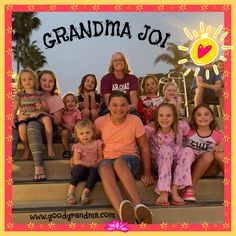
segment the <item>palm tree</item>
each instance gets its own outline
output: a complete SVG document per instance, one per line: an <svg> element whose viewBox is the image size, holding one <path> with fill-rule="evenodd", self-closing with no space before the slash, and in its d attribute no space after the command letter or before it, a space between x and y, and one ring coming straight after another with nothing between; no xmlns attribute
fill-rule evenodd
<svg viewBox="0 0 236 236"><path fill-rule="evenodd" d="M167 46L166 50L170 53L164 53L156 57L154 64L156 64L160 62L165 62L173 66L175 71L185 71L185 66L194 66L194 63L191 61L190 56L188 52L184 52L179 50L178 47L181 44L169 42L168 44L167 42ZM189 61L184 64L178 64L178 61L185 58ZM191 45L191 41L187 41L183 46L188 47Z"/></svg>
<svg viewBox="0 0 236 236"><path fill-rule="evenodd" d="M29 57L27 51L32 45L30 47L30 37L32 33L33 30L37 30L41 24L41 23L40 19L36 17L37 13L33 12L13 12L12 17L12 24L13 30L12 39L15 44L13 47L14 59L16 60L17 64L17 73L18 73L20 69L20 64L24 69L28 63L26 63L27 57ZM40 53L36 56L44 54L40 51ZM44 57L41 61L45 60L46 62L46 58ZM32 67L32 65L29 66Z"/></svg>
<svg viewBox="0 0 236 236"><path fill-rule="evenodd" d="M20 52L19 57L19 62L22 66L24 68L30 68L35 71L36 71L42 67L47 63L46 57L44 56L42 51L38 47L36 44L36 41L32 41L34 42L26 44L24 45L25 49L24 54L23 56L23 51ZM13 51L14 55L13 59L16 60L15 46L14 48L13 46Z"/></svg>
<svg viewBox="0 0 236 236"><path fill-rule="evenodd" d="M35 71L39 69L44 66L47 62L46 57L44 56L42 51L37 47L36 42L37 41L33 41L30 45L29 44L26 51L26 55L24 63L24 67L29 67L33 70Z"/></svg>

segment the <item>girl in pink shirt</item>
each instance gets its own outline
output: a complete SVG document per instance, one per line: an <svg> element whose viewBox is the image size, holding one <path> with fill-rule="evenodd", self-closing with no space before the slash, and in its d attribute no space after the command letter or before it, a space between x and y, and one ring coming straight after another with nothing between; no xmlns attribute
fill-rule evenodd
<svg viewBox="0 0 236 236"><path fill-rule="evenodd" d="M70 158L71 152L70 154L69 143L69 139L72 140L73 140L72 134L74 133L74 128L77 121L81 121L82 119L81 114L78 108L77 107L77 100L76 96L72 93L68 93L63 96L63 102L65 106L65 109L63 109L62 116L62 120L61 124L62 128L61 134L63 147L64 147L63 157L66 158Z"/></svg>
<svg viewBox="0 0 236 236"><path fill-rule="evenodd" d="M178 113L179 113L181 109L181 105L182 101L181 96L178 94L179 90L179 89L176 83L172 82L170 82L166 84L165 85L163 88L164 101L162 102L170 103L174 104L176 108Z"/></svg>
<svg viewBox="0 0 236 236"><path fill-rule="evenodd" d="M48 112L51 116L52 118L53 132L53 141L55 141L55 136L56 138L60 137L59 135L59 131L58 127L60 126L61 122L62 111L64 107L64 103L63 103L61 98L59 95L59 90L57 80L55 75L52 71L48 70L43 70L38 74L39 88L43 95L46 100L48 107ZM44 166L40 163L42 163L42 158L41 156L36 158L38 159L36 166L35 164L35 181L41 181L46 180L46 175L44 170ZM41 143L42 137L42 136L37 139L37 144L33 144L35 145L40 146L44 145ZM55 156L54 152L53 151L53 156Z"/></svg>
<svg viewBox="0 0 236 236"><path fill-rule="evenodd" d="M44 70L39 73L38 77L39 83L39 90L43 92L43 94L46 99L49 108L49 112L51 116L52 114L53 120L52 120L54 127L54 131L56 131L61 124L62 112L64 108L65 107L60 95L59 90L58 83L56 77L56 76L52 71L48 70Z"/></svg>
<svg viewBox="0 0 236 236"><path fill-rule="evenodd" d="M102 149L102 141L93 139L94 135L94 125L89 119L85 119L85 120L77 122L75 128L76 135L79 142L72 147L74 154L71 160L72 170L71 172L72 176L68 190L67 197L66 201L70 204L76 204L75 190L79 182L81 182L84 176L88 173L88 178L84 189L82 193L80 201L82 205L87 204L91 202L89 195L97 180L98 174L97 167L99 163L103 158Z"/></svg>
<svg viewBox="0 0 236 236"><path fill-rule="evenodd" d="M221 170L224 174L224 163L223 161L224 155L223 134L216 129L216 124L213 112L208 106L204 104L200 104L193 109L191 116L190 125L191 129L187 135L186 146L191 147L194 151L196 156L196 160L193 164L192 173L192 181L194 187L199 179L203 176L216 176ZM194 192L193 187L189 186L183 191L182 196L185 200L192 201L197 201Z"/></svg>

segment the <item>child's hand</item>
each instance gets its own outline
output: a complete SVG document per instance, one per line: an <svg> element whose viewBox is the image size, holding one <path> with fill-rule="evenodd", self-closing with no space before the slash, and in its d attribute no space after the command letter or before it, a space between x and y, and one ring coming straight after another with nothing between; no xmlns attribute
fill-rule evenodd
<svg viewBox="0 0 236 236"><path fill-rule="evenodd" d="M95 92L93 91L91 91L88 93L91 97L95 97Z"/></svg>
<svg viewBox="0 0 236 236"><path fill-rule="evenodd" d="M90 163L92 167L96 167L97 165L97 161L95 160L91 160Z"/></svg>
<svg viewBox="0 0 236 236"><path fill-rule="evenodd" d="M153 106L152 102L150 101L145 103L146 107L147 107L149 108Z"/></svg>
<svg viewBox="0 0 236 236"><path fill-rule="evenodd" d="M70 162L71 167L74 167L75 165L74 159L72 158L71 157Z"/></svg>
<svg viewBox="0 0 236 236"><path fill-rule="evenodd" d="M27 116L22 113L21 112L18 116L18 121L19 121L25 120L29 117Z"/></svg>
<svg viewBox="0 0 236 236"><path fill-rule="evenodd" d="M129 105L128 110L129 113L137 109L132 105Z"/></svg>
<svg viewBox="0 0 236 236"><path fill-rule="evenodd" d="M37 101L35 105L37 110L41 110L42 108L42 103L38 102Z"/></svg>
<svg viewBox="0 0 236 236"><path fill-rule="evenodd" d="M222 80L218 80L214 83L217 85L221 86L222 88L223 84L223 81Z"/></svg>
<svg viewBox="0 0 236 236"><path fill-rule="evenodd" d="M83 93L84 97L88 97L89 95L89 93L88 92L84 92L84 95Z"/></svg>
<svg viewBox="0 0 236 236"><path fill-rule="evenodd" d="M32 117L36 117L40 114L38 112L34 112L30 114L31 119Z"/></svg>
<svg viewBox="0 0 236 236"><path fill-rule="evenodd" d="M176 106L176 99L175 101L174 97L169 97L168 100L169 100L168 103L170 103Z"/></svg>
<svg viewBox="0 0 236 236"><path fill-rule="evenodd" d="M220 81L216 81L215 85L214 86L214 90L217 91L221 90L222 86L222 82Z"/></svg>
<svg viewBox="0 0 236 236"><path fill-rule="evenodd" d="M146 187L152 185L154 183L154 179L152 175L146 175L144 174L141 178L141 180Z"/></svg>
<svg viewBox="0 0 236 236"><path fill-rule="evenodd" d="M100 157L96 162L97 165L99 165L99 163L104 159L100 159Z"/></svg>
<svg viewBox="0 0 236 236"><path fill-rule="evenodd" d="M218 145L214 147L213 150L215 152L223 152L224 150L224 148L220 145Z"/></svg>
<svg viewBox="0 0 236 236"><path fill-rule="evenodd" d="M70 124L64 124L64 126L68 131L72 133L74 129L74 127Z"/></svg>

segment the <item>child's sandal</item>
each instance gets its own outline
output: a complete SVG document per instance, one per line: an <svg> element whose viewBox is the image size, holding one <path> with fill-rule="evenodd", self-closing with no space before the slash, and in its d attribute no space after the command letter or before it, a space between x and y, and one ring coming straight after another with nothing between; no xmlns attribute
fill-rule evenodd
<svg viewBox="0 0 236 236"><path fill-rule="evenodd" d="M35 174L33 181L36 182L48 181L47 180L46 174Z"/></svg>
<svg viewBox="0 0 236 236"><path fill-rule="evenodd" d="M63 158L70 158L71 156L71 152L69 151L64 151L63 154Z"/></svg>
<svg viewBox="0 0 236 236"><path fill-rule="evenodd" d="M67 197L66 202L72 205L75 205L76 204L76 200L75 193L73 192L69 192L67 195Z"/></svg>
<svg viewBox="0 0 236 236"><path fill-rule="evenodd" d="M88 194L84 193L83 192L80 199L81 205L87 205L91 203L91 199L89 198Z"/></svg>

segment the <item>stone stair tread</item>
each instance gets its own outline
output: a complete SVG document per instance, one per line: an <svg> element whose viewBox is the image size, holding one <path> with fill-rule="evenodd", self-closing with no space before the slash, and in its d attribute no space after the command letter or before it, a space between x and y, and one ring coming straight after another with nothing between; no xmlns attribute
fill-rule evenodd
<svg viewBox="0 0 236 236"><path fill-rule="evenodd" d="M14 180L14 185L35 184L43 184L56 183L60 184L61 183L68 183L68 179L66 178L59 178L61 179L55 178L56 179L52 178L46 180L48 181L36 182L34 182L32 178L28 179L29 178L21 178L21 180ZM203 184L204 183L208 183L211 185L218 183L223 183L224 177L219 175L220 176L212 177L204 177L200 179L197 185ZM136 180L136 184L141 184L142 186L142 181L138 178ZM102 182L101 181L97 181L96 185L97 184ZM85 180L81 182L81 183L85 183ZM156 183L156 179L154 182L154 186ZM150 187L149 185L148 189ZM213 187L215 186L210 186Z"/></svg>
<svg viewBox="0 0 236 236"><path fill-rule="evenodd" d="M47 181L43 182L36 182L33 180L33 176L21 176L13 179L14 184L29 184L33 183L35 184L39 183L43 184L55 182L66 182L70 181L71 177L70 174L62 176L60 172L60 175L47 175ZM220 176L212 178L203 178L198 182L201 183L206 182L217 183L222 182L223 184L223 178ZM140 181L140 178L138 177L137 176L136 181ZM156 179L155 182L154 184L156 184ZM98 182L100 182L99 180Z"/></svg>
<svg viewBox="0 0 236 236"><path fill-rule="evenodd" d="M28 182L26 181L13 183L12 190L12 196L13 202L30 201L32 200L37 201L55 200L56 201L64 201L67 191L69 185L69 181L63 180L60 181L56 180L41 182ZM223 186L222 179L201 179L195 188L196 197L198 201L223 201L224 197L224 190ZM157 196L154 190L155 185L147 187L144 186L140 180L136 180L137 187L140 194L141 199L145 202L154 202ZM96 184L91 194L92 198L96 197L98 201L99 200L106 199L107 203L108 201L104 192L103 187L101 181L96 183ZM85 182L81 182L76 189L76 195L80 196L84 187Z"/></svg>
<svg viewBox="0 0 236 236"><path fill-rule="evenodd" d="M55 223L68 224L72 223L87 224L91 224L91 222L95 222L99 224L105 223L115 219L119 219L118 215L115 212L110 205L105 205L95 206L93 205L84 207L78 206L63 206L63 203L53 203L58 205L56 207L50 206L50 203L45 202L44 205L48 204L48 207L38 207L32 208L32 205L27 208L27 204L21 207L14 207L12 215L12 222L16 224L27 224L31 222L38 224L47 224L51 222ZM202 224L203 222L207 222L210 224L224 224L224 208L222 203L211 203L207 202L205 203L192 204L183 206L176 206L162 207L150 205L149 206L154 215L152 216L153 224L160 224L164 222L170 224L181 224L185 222L193 224ZM69 216L72 218L69 220L66 218L68 217L62 218L62 216ZM100 217L102 213L104 217ZM51 220L48 219L51 215Z"/></svg>
<svg viewBox="0 0 236 236"><path fill-rule="evenodd" d="M50 160L61 159L65 159L62 156L63 151L64 151L62 143L53 143L53 147L55 152L55 157L52 158L48 156L47 152L47 148L46 145L44 145L43 150L44 156L44 160ZM14 161L21 161L21 157L23 153L24 147L22 143L20 141L17 146L17 150L16 153L14 157ZM29 159L25 161L28 161L33 160L32 156L30 153ZM71 143L70 145L72 145Z"/></svg>
<svg viewBox="0 0 236 236"><path fill-rule="evenodd" d="M88 209L93 209L112 208L111 204L101 199L92 198L92 203L89 205L80 205L82 204L78 203L75 205L70 205L68 204L64 201L42 201L14 202L14 204L12 210L14 212L19 212L40 211L50 211L54 210L71 209L81 209L79 210ZM186 205L180 206L171 205L167 207L170 208L177 208L179 209L187 207L198 207L219 206L223 206L223 201L198 201L196 202L187 202ZM164 208L161 206L156 206L153 202L149 201L147 202L146 200L145 205L146 205L152 209L153 208ZM77 198L79 202L79 197L77 197Z"/></svg>
<svg viewBox="0 0 236 236"><path fill-rule="evenodd" d="M52 180L55 179L59 180L64 179L68 180L71 176L70 175L71 169L70 165L70 161L60 158L56 159L52 159L44 160L45 171L47 175L48 180ZM12 167L12 175L14 182L23 181L30 181L33 179L34 173L34 167L33 160L29 160L23 161L18 160L13 162ZM136 178L140 178L142 174L142 170L141 169ZM154 177L156 177L154 173L153 172Z"/></svg>

